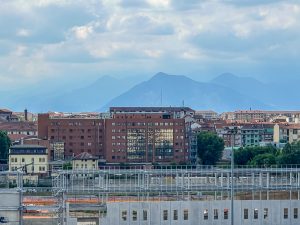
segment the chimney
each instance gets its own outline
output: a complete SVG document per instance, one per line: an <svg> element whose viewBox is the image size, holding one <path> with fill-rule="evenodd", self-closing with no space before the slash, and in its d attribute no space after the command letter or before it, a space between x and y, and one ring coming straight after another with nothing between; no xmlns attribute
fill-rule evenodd
<svg viewBox="0 0 300 225"><path fill-rule="evenodd" d="M24 113L25 121L29 120L28 119L28 112L26 108L25 107Z"/></svg>
<svg viewBox="0 0 300 225"><path fill-rule="evenodd" d="M24 144L24 140L25 139L21 138L20 143L22 146Z"/></svg>

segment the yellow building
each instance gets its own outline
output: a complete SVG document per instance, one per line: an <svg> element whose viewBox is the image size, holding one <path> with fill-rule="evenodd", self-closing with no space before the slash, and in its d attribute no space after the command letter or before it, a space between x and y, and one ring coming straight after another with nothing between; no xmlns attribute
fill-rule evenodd
<svg viewBox="0 0 300 225"><path fill-rule="evenodd" d="M72 166L73 170L79 170L83 169L88 170L98 169L98 158L86 152L84 152L76 156L72 159Z"/></svg>
<svg viewBox="0 0 300 225"><path fill-rule="evenodd" d="M42 146L36 145L17 145L11 147L9 153L9 171L11 171L22 170L28 174L34 174L39 175L46 174L48 171L48 155L47 148Z"/></svg>

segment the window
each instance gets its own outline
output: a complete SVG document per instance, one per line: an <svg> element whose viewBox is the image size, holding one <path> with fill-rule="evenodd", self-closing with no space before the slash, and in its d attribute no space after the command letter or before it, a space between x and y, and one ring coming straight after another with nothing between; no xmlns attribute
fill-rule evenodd
<svg viewBox="0 0 300 225"><path fill-rule="evenodd" d="M133 221L137 221L137 212L138 211L134 210L132 212L132 219Z"/></svg>
<svg viewBox="0 0 300 225"><path fill-rule="evenodd" d="M11 158L11 162L14 162L14 158Z"/></svg>
<svg viewBox="0 0 300 225"><path fill-rule="evenodd" d="M184 213L184 220L188 220L188 210L186 208L183 213Z"/></svg>
<svg viewBox="0 0 300 225"><path fill-rule="evenodd" d="M147 210L143 210L143 220L146 221L147 221L147 217L148 215Z"/></svg>
<svg viewBox="0 0 300 225"><path fill-rule="evenodd" d="M25 162L25 160L26 159L22 158L22 162Z"/></svg>
<svg viewBox="0 0 300 225"><path fill-rule="evenodd" d="M228 209L224 209L224 220L228 220L229 210Z"/></svg>
<svg viewBox="0 0 300 225"><path fill-rule="evenodd" d="M284 219L288 219L288 208L284 208Z"/></svg>
<svg viewBox="0 0 300 225"><path fill-rule="evenodd" d="M177 221L178 219L178 210L174 210L173 213L173 220Z"/></svg>
<svg viewBox="0 0 300 225"><path fill-rule="evenodd" d="M268 208L264 208L264 219L267 219L268 217Z"/></svg>
<svg viewBox="0 0 300 225"><path fill-rule="evenodd" d="M258 209L254 209L254 219L258 219Z"/></svg>
<svg viewBox="0 0 300 225"><path fill-rule="evenodd" d="M245 220L249 218L248 211L248 209L244 209L244 218Z"/></svg>
<svg viewBox="0 0 300 225"><path fill-rule="evenodd" d="M205 209L204 212L204 220L208 220L208 209Z"/></svg>
<svg viewBox="0 0 300 225"><path fill-rule="evenodd" d="M125 210L121 212L121 217L123 221L126 221L127 219L127 211Z"/></svg>
<svg viewBox="0 0 300 225"><path fill-rule="evenodd" d="M298 219L298 208L294 208L294 219Z"/></svg>
<svg viewBox="0 0 300 225"><path fill-rule="evenodd" d="M163 219L164 221L168 220L168 210L163 210Z"/></svg>
<svg viewBox="0 0 300 225"><path fill-rule="evenodd" d="M214 209L214 219L217 220L218 220L218 209Z"/></svg>

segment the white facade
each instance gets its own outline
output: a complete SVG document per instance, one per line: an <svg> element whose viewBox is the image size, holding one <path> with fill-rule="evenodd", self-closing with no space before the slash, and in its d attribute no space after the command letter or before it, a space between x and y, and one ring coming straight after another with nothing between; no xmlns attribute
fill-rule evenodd
<svg viewBox="0 0 300 225"><path fill-rule="evenodd" d="M100 219L100 224L103 225L198 225L231 225L231 218L230 201L181 201L159 202L129 202L107 203L107 216ZM300 225L300 201L294 200L249 200L245 201L237 200L234 203L234 225Z"/></svg>

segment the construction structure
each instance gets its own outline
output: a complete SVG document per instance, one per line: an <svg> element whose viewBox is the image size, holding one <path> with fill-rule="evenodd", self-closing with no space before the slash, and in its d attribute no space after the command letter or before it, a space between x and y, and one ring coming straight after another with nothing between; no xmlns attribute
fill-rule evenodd
<svg viewBox="0 0 300 225"><path fill-rule="evenodd" d="M199 224L199 220L205 224L231 224L230 213L232 209L230 202L232 189L234 188L234 205L233 210L235 211L234 224L299 224L300 220L298 213L300 206L300 168L296 167L266 168L235 168L232 179L231 169L212 167L162 167L154 169L115 169L110 168L99 170L83 170L59 171L53 182L53 190L58 200L60 210L57 215L61 224L67 224L70 219L70 207L66 200L70 196L77 198L83 198L88 195L98 200L92 204L97 208L99 220L96 224Z"/></svg>
<svg viewBox="0 0 300 225"><path fill-rule="evenodd" d="M52 186L40 190L35 187L35 194L23 193L29 190L33 191L33 187L23 187L23 172L18 171L12 172L1 172L0 177L1 184L0 193L1 200L0 205L0 223L7 223L13 225L40 224L43 218L43 224L77 225L81 222L98 225L120 225L182 224L186 225L203 224L227 225L225 224L293 225L300 224L300 166L273 168L235 168L232 173L231 168L211 167L181 167L162 166L132 169L120 168L101 168L101 170L59 170L52 174ZM231 206L231 193L233 193L234 204ZM43 195L47 190L52 192L49 196ZM37 217L35 221L28 221L32 217ZM231 217L232 209L234 213L234 221ZM42 213L48 216L41 217ZM31 212L37 213L31 216Z"/></svg>

